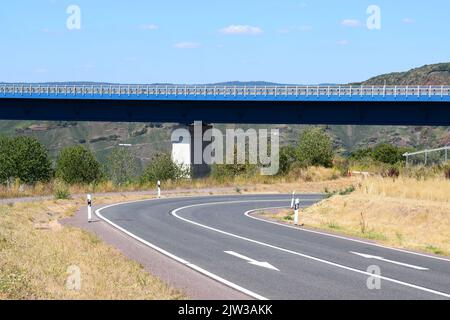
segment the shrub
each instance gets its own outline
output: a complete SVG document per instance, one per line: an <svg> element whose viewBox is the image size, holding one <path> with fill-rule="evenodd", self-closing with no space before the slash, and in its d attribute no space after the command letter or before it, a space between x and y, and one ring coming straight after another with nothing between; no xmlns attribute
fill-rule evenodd
<svg viewBox="0 0 450 320"><path fill-rule="evenodd" d="M391 165L387 167L383 173L382 176L387 177L394 178L398 178L400 175L400 170L398 165Z"/></svg>
<svg viewBox="0 0 450 320"><path fill-rule="evenodd" d="M0 135L0 183L5 184L9 181L10 178L16 178L16 171L15 166L13 160L11 156L13 151L12 141L10 138L2 137Z"/></svg>
<svg viewBox="0 0 450 320"><path fill-rule="evenodd" d="M334 155L332 141L330 137L320 128L309 128L304 130L300 137L299 143L297 149L297 158L303 166L316 166L331 167Z"/></svg>
<svg viewBox="0 0 450 320"><path fill-rule="evenodd" d="M340 175L344 177L349 176L350 168L350 163L348 159L340 157L336 157L333 162L334 167L339 171Z"/></svg>
<svg viewBox="0 0 450 320"><path fill-rule="evenodd" d="M55 200L63 200L70 199L71 197L70 192L68 187L65 183L61 182L56 182L54 186L54 192L53 192Z"/></svg>
<svg viewBox="0 0 450 320"><path fill-rule="evenodd" d="M107 158L106 163L106 168L105 170L108 177L113 183L119 185L131 182L136 179L139 173L140 165L139 160L130 153L127 149L123 148L115 148Z"/></svg>
<svg viewBox="0 0 450 320"><path fill-rule="evenodd" d="M214 164L212 167L212 177L220 181L228 179L232 179L236 177L244 177L249 178L258 175L258 165L254 164L250 164L248 155L245 158L245 163L238 163L238 158L237 149L235 146L234 153L234 164Z"/></svg>
<svg viewBox="0 0 450 320"><path fill-rule="evenodd" d="M176 180L184 178L190 173L185 169L178 165L172 160L170 155L166 154L159 154L154 157L145 169L143 174L141 177L141 183L156 183L158 180L163 181L172 180Z"/></svg>
<svg viewBox="0 0 450 320"><path fill-rule="evenodd" d="M349 159L352 160L358 160L358 161L362 160L366 158L373 158L373 150L370 148L363 148L365 149L360 149L356 150L350 154Z"/></svg>
<svg viewBox="0 0 450 320"><path fill-rule="evenodd" d="M279 156L279 175L285 175L289 173L296 162L297 161L297 157L295 148L291 146L285 146L281 148L280 147Z"/></svg>
<svg viewBox="0 0 450 320"><path fill-rule="evenodd" d="M36 138L30 137L22 136L20 137L10 138L4 137L0 138L0 183L6 183L10 178L19 179L22 183L29 184L34 184L38 182L49 182L53 174L51 163L47 155L47 151L41 143Z"/></svg>
<svg viewBox="0 0 450 320"><path fill-rule="evenodd" d="M325 188L324 191L326 198L330 198L336 195L339 195L344 196L349 195L357 190L356 189L353 185L352 185L347 188L346 189L330 191L328 188Z"/></svg>
<svg viewBox="0 0 450 320"><path fill-rule="evenodd" d="M447 163L444 167L444 174L446 178L446 179L450 179L450 163Z"/></svg>
<svg viewBox="0 0 450 320"><path fill-rule="evenodd" d="M397 147L391 144L384 143L379 145L374 148L372 153L374 160L387 164L389 164L393 165L404 160L403 154L407 151L406 149Z"/></svg>
<svg viewBox="0 0 450 320"><path fill-rule="evenodd" d="M91 151L82 146L74 146L63 149L59 155L57 160L56 177L69 184L88 184L100 180L101 174L100 165Z"/></svg>

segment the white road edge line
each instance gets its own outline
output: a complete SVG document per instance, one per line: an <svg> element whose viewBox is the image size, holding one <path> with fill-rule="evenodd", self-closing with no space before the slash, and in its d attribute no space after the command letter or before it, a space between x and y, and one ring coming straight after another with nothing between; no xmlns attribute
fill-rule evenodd
<svg viewBox="0 0 450 320"><path fill-rule="evenodd" d="M318 231L301 228L273 221L271 221L251 215L251 213L259 211L268 210L278 209L289 208L289 206L285 206L281 207L274 207L257 209L245 212L245 216L260 221L267 223L273 224L288 228L294 229L301 232L305 232L317 234L349 241L360 243L373 246L387 249L399 252L420 256L428 258L435 259L443 261L450 262L450 260L442 257L434 256L416 252L406 250L392 247L384 245L351 238Z"/></svg>
<svg viewBox="0 0 450 320"><path fill-rule="evenodd" d="M450 298L450 294L438 291L390 278L373 274L368 272L356 269L325 260L276 246L241 236L218 229L198 223L196 222L182 217L177 214L178 212L186 209L209 205L217 205L235 203L243 203L260 202L262 201L238 201L225 202L207 203L191 205L179 208L172 211L171 213L174 217L191 224L213 231L232 237L253 243L270 248L281 251L326 264L342 269L365 275L369 277L377 278L394 283L415 289L441 296L448 298ZM280 201L282 200L263 200L262 202L273 202ZM254 209L247 212L252 212L265 209Z"/></svg>
<svg viewBox="0 0 450 320"><path fill-rule="evenodd" d="M145 200L131 202L119 203L111 205L106 206L96 210L95 213L97 217L136 240L147 246L172 259L202 274L210 278L223 284L258 300L268 300L268 299L258 294L240 286L227 280L204 269L181 258L141 238L137 236L106 218L100 213L103 210L116 206L147 201L155 200L157 199L151 199Z"/></svg>

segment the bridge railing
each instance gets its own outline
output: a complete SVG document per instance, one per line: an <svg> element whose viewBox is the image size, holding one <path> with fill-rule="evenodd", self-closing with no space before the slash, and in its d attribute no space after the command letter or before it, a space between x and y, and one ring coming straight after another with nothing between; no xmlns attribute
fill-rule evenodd
<svg viewBox="0 0 450 320"><path fill-rule="evenodd" d="M82 96L86 95L93 96L178 96L290 96L390 96L450 96L450 86L217 86L173 85L63 85L31 84L0 84L0 95L15 95L19 96L36 95L61 95Z"/></svg>

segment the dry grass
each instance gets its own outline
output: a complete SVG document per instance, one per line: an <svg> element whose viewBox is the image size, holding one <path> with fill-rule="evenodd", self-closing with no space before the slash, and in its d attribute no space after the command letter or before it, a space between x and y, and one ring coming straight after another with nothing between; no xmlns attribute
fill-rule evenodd
<svg viewBox="0 0 450 320"><path fill-rule="evenodd" d="M117 250L105 244L92 234L76 228L63 227L56 221L74 213L76 209L84 203L84 198L60 201L48 201L0 206L0 299L177 299L184 298L181 293L165 284L145 271L142 266L126 258ZM82 285L80 291L67 290L66 285L68 268L73 265L79 266L81 273ZM136 197L128 197L119 196L106 199L97 199L98 203L140 199Z"/></svg>
<svg viewBox="0 0 450 320"><path fill-rule="evenodd" d="M433 201L450 202L450 180L442 178L428 179L423 179L417 180L417 179L401 177L397 179L389 179L378 177L374 177L364 181L363 193L369 195L377 195L385 197L392 197L404 199L429 200Z"/></svg>
<svg viewBox="0 0 450 320"><path fill-rule="evenodd" d="M260 189L265 190L267 185L300 184L309 183L308 188L315 192L322 192L329 182L331 187L335 186L342 182L334 183L340 180L338 170L316 167L309 167L309 168L296 170L287 177L271 176L238 177L222 179L206 178L204 179L190 180L168 181L163 183L164 190L197 189L232 187L239 186L240 189L249 189L256 186ZM17 180L16 183L8 187L0 185L0 198L6 199L11 198L45 196L54 195L56 190L60 189L64 185L56 180L46 184L38 183L34 186L21 185ZM149 184L143 185L136 183L118 186L110 181L106 181L93 185L77 185L67 186L67 191L71 194L126 192L154 190L156 186Z"/></svg>
<svg viewBox="0 0 450 320"><path fill-rule="evenodd" d="M403 178L397 180L378 178L369 178L359 181L355 193L345 196L335 196L305 210L301 215L301 220L308 227L318 228L364 238L397 247L429 252L444 255L450 255L450 181L442 179L426 180L420 180ZM275 214L268 214L268 216L291 223L292 213L289 209Z"/></svg>

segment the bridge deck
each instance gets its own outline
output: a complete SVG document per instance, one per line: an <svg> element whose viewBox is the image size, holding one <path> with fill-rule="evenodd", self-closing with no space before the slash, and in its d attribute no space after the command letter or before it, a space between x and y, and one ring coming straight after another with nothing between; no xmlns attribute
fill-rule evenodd
<svg viewBox="0 0 450 320"><path fill-rule="evenodd" d="M280 124L350 124L373 125L450 125L450 86L266 86L196 86L134 85L74 85L20 84L0 84L0 119L19 120L80 121L143 122L164 122L189 123L199 120L209 123Z"/></svg>
<svg viewBox="0 0 450 320"><path fill-rule="evenodd" d="M382 101L425 101L450 101L450 86L218 86L134 85L58 85L36 84L0 84L0 98L25 99L60 99L113 100L165 100L244 101Z"/></svg>

